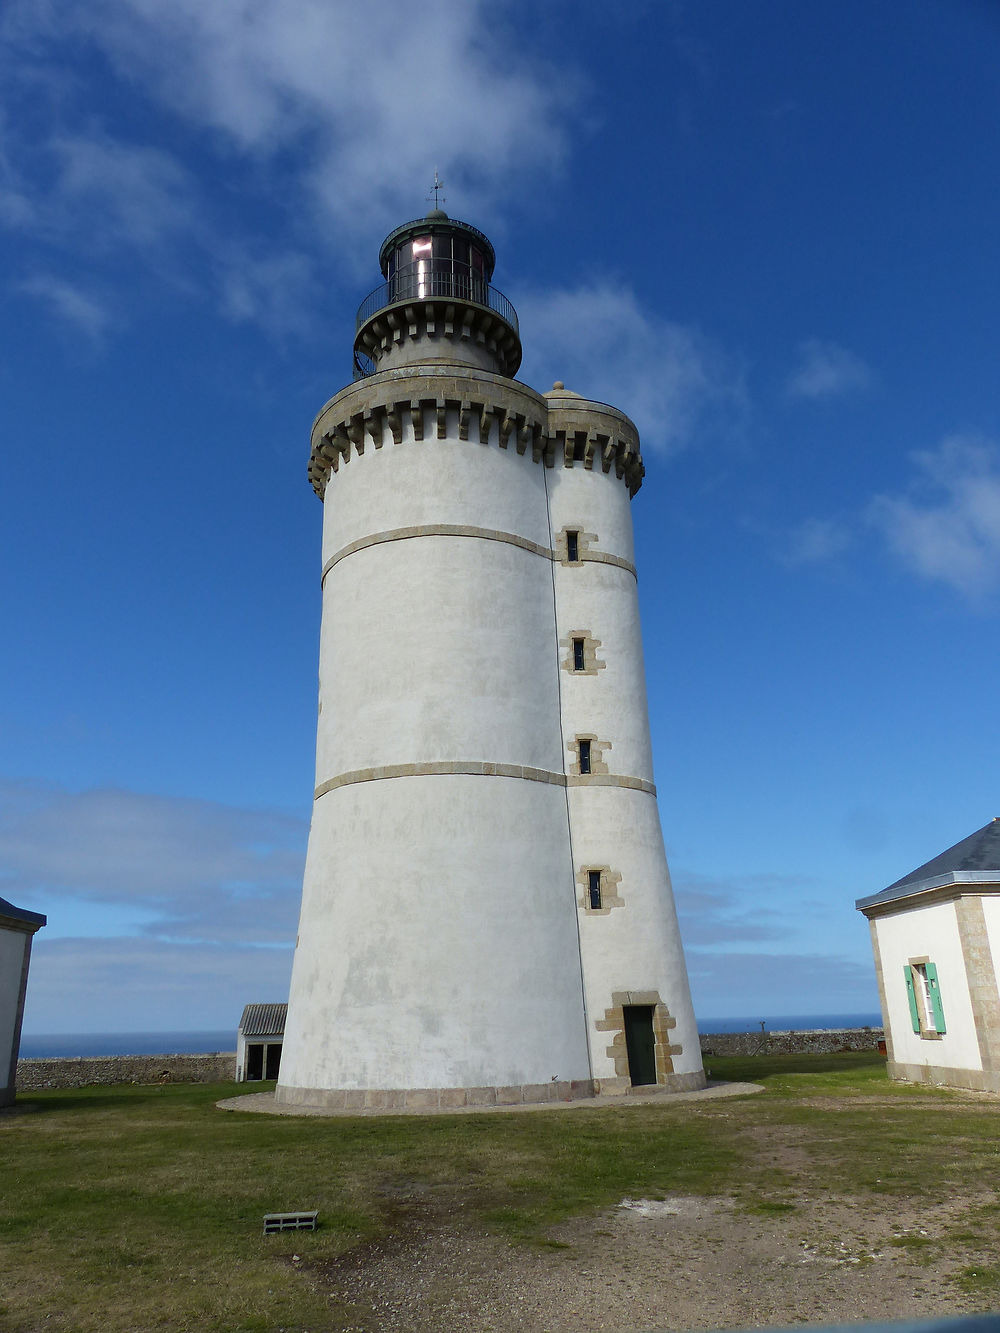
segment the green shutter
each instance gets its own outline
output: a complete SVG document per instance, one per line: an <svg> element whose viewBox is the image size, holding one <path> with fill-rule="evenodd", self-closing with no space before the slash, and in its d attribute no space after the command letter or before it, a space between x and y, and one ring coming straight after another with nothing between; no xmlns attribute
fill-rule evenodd
<svg viewBox="0 0 1000 1333"><path fill-rule="evenodd" d="M912 1029L917 1034L920 1030L920 1023L912 971L910 965L904 965L904 974L911 1019Z"/></svg>
<svg viewBox="0 0 1000 1333"><path fill-rule="evenodd" d="M936 967L933 963L928 962L925 966L930 994L935 1030L940 1034L945 1034L946 1028L943 1007L941 999Z"/></svg>

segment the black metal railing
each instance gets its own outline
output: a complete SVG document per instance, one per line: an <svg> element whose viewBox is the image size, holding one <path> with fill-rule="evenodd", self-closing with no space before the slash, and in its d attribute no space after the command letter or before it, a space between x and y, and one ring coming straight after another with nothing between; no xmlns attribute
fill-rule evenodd
<svg viewBox="0 0 1000 1333"><path fill-rule="evenodd" d="M392 305L415 300L454 299L484 306L500 316L518 333L518 322L514 307L504 294L490 284L470 266L451 261L430 259L416 262L401 269L367 296L358 309L356 323L357 330L380 310Z"/></svg>

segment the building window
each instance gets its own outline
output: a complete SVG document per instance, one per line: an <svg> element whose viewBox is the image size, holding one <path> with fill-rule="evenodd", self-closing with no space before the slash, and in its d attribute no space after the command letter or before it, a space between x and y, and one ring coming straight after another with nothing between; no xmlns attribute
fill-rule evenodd
<svg viewBox="0 0 1000 1333"><path fill-rule="evenodd" d="M585 642L583 638L573 638L573 667L574 671L581 671L585 670Z"/></svg>
<svg viewBox="0 0 1000 1333"><path fill-rule="evenodd" d="M568 531L566 532L567 554L567 560L570 562L579 562L579 531Z"/></svg>
<svg viewBox="0 0 1000 1333"><path fill-rule="evenodd" d="M602 896L601 887L602 875L600 870L591 870L588 877L589 881L588 889L589 897L589 905L592 910L599 910L602 905Z"/></svg>
<svg viewBox="0 0 1000 1333"><path fill-rule="evenodd" d="M913 1031L923 1036L939 1036L946 1032L945 1020L938 979L936 965L928 960L910 962L903 967Z"/></svg>
<svg viewBox="0 0 1000 1333"><path fill-rule="evenodd" d="M581 775L591 774L591 740L587 739L579 741L579 765Z"/></svg>

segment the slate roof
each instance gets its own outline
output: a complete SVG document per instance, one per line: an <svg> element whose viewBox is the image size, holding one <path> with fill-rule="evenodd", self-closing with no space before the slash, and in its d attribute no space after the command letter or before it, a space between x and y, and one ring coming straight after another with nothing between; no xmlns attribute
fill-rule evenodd
<svg viewBox="0 0 1000 1333"><path fill-rule="evenodd" d="M48 923L46 915L19 908L0 896L0 919L7 918L16 930L20 922L33 932Z"/></svg>
<svg viewBox="0 0 1000 1333"><path fill-rule="evenodd" d="M239 1029L245 1037L254 1037L283 1035L287 1011L287 1002L278 1004L249 1004L245 1006L239 1025Z"/></svg>
<svg viewBox="0 0 1000 1333"><path fill-rule="evenodd" d="M860 910L953 884L1000 884L1000 818L995 818L990 823L895 882L879 893L856 901L856 907Z"/></svg>

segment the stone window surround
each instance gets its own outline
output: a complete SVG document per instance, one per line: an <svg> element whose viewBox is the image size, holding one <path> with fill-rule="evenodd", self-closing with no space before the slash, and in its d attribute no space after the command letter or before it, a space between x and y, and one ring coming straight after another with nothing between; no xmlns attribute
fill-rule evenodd
<svg viewBox="0 0 1000 1333"><path fill-rule="evenodd" d="M567 770L568 776L575 778L581 784L586 784L592 777L602 777L610 774L610 767L604 755L614 747L610 741L599 739L595 734L577 733L567 745L569 759ZM580 741L589 741L591 754L590 773L583 774L580 768Z"/></svg>
<svg viewBox="0 0 1000 1333"><path fill-rule="evenodd" d="M598 534L585 531L582 524L576 526L566 525L554 535L554 558L559 564L569 567L576 567L584 563L589 555L596 554L596 544L599 539ZM567 533L572 532L577 533L577 548L578 558L574 560L569 560Z"/></svg>
<svg viewBox="0 0 1000 1333"><path fill-rule="evenodd" d="M562 669L575 676L595 676L606 667L606 662L597 658L597 649L602 646L602 641L594 637L588 629L573 629L559 640L560 646L566 650L566 655L561 662ZM583 640L584 665L582 669L576 669L575 662L574 640Z"/></svg>
<svg viewBox="0 0 1000 1333"><path fill-rule="evenodd" d="M625 1033L624 1007L629 1006L653 1006L653 1020L654 1050L657 1084L666 1084L673 1071L673 1056L683 1054L683 1046L670 1043L669 1034L677 1025L656 989L643 991L614 991L611 996L611 1006L605 1010L603 1018L595 1020L595 1027L599 1032L615 1034L605 1053L614 1063L616 1077L615 1081L624 1092L631 1084ZM601 1079L602 1091L610 1080Z"/></svg>
<svg viewBox="0 0 1000 1333"><path fill-rule="evenodd" d="M607 864L588 863L579 867L575 880L582 891L577 902L587 915L596 916L607 916L613 909L625 906L625 900L620 894L622 875ZM590 905L589 878L591 872L599 872L601 876L601 906L596 909Z"/></svg>

